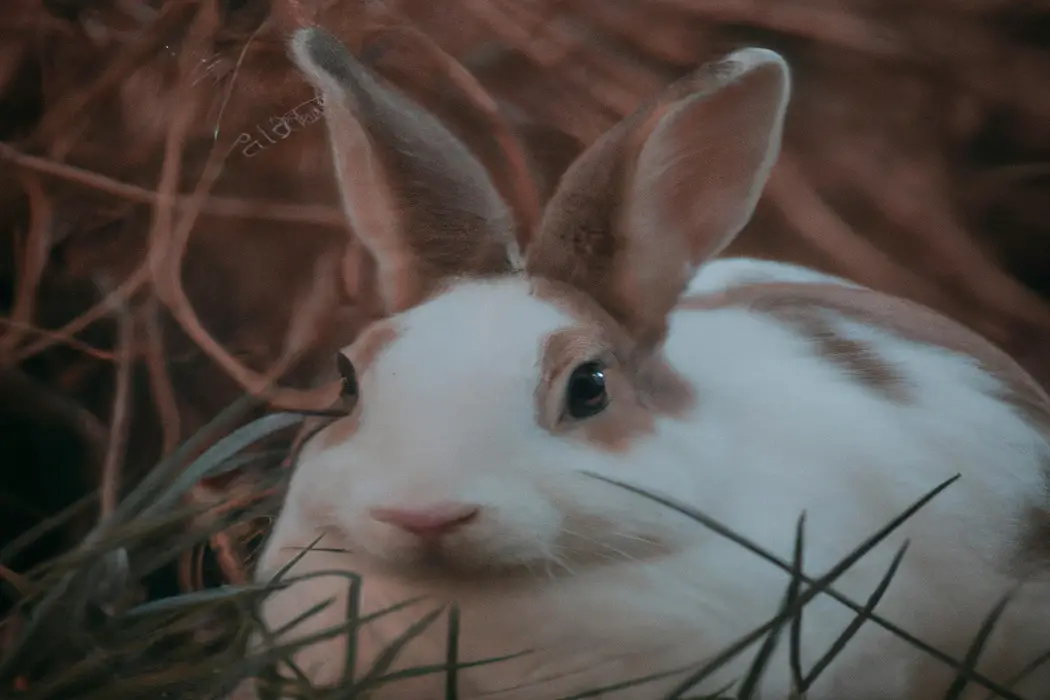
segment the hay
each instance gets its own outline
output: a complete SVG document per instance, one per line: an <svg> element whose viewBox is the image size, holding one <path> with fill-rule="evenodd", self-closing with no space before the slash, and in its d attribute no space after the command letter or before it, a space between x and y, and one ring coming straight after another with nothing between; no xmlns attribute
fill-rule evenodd
<svg viewBox="0 0 1050 700"><path fill-rule="evenodd" d="M533 224L559 173L573 156L642 100L699 63L746 42L783 51L797 74L783 155L753 222L729 252L800 262L926 303L988 335L1046 383L1050 372L1050 5L1044 2L913 0L908 2L687 0L388 0L384 4L352 0L98 0L94 2L6 0L0 11L0 254L0 392L6 465L0 491L1 686L35 698L190 697L238 660L252 592L212 599L201 591L249 584L252 554L280 500L291 424L236 459L207 463L193 483L178 480L222 434L262 416L268 407L306 412L329 404L330 355L376 313L371 269L339 214L323 127L309 117L313 92L289 65L282 40L290 26L313 19L334 30L378 71L439 114L488 165L523 229ZM29 609L51 594L57 603L28 635ZM140 605L188 594L179 613ZM241 406L218 427L206 428L229 405ZM50 519L79 500L79 508L58 524ZM162 509L156 500L163 492L180 496ZM236 402L247 391L268 404ZM125 682L106 682L118 668Z"/></svg>

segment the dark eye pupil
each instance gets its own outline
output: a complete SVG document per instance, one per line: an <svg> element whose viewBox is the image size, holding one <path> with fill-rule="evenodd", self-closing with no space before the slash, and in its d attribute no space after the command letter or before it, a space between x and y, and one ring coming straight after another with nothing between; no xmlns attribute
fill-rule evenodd
<svg viewBox="0 0 1050 700"><path fill-rule="evenodd" d="M336 358L337 369L342 378L342 382L341 395L345 397L352 397L357 395L358 387L356 373L355 369L351 361L343 354L339 353Z"/></svg>
<svg viewBox="0 0 1050 700"><path fill-rule="evenodd" d="M601 364L597 362L588 362L577 368L570 377L567 388L567 411L572 417L580 419L595 415L605 409L608 403L604 370Z"/></svg>

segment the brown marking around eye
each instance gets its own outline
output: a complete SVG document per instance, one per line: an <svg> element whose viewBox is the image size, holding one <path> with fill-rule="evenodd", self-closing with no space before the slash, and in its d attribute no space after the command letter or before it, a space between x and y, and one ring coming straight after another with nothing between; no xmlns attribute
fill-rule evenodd
<svg viewBox="0 0 1050 700"><path fill-rule="evenodd" d="M369 326L345 352L353 364L359 380L369 369L384 350L399 337L400 331L392 321L385 320ZM356 397L348 415L335 420L322 431L321 439L323 448L334 447L347 441L355 434L360 425L361 399Z"/></svg>
<svg viewBox="0 0 1050 700"><path fill-rule="evenodd" d="M393 323L386 321L372 325L363 332L350 348L347 355L352 361L359 376L367 372L378 357L391 343L399 337L400 331Z"/></svg>
<svg viewBox="0 0 1050 700"><path fill-rule="evenodd" d="M355 405L350 414L345 417L338 418L326 428L322 432L322 447L329 448L342 444L351 438L357 431L360 425L360 409L359 405Z"/></svg>
<svg viewBox="0 0 1050 700"><path fill-rule="evenodd" d="M576 436L602 449L617 452L627 452L636 438L653 432L657 416L680 417L694 406L693 388L656 351L639 352L624 329L587 296L564 284L542 279L531 279L533 294L561 308L580 324L551 333L543 342L540 378L536 393L538 422L551 432ZM581 421L561 420L567 379L577 366L592 359L600 359L606 364L605 379L610 400L608 407L601 413Z"/></svg>
<svg viewBox="0 0 1050 700"><path fill-rule="evenodd" d="M542 427L556 434L573 434L609 450L620 452L627 451L633 438L653 432L654 420L653 412L642 404L637 392L614 354L593 327L577 326L550 333L543 343L541 380L537 388L537 403L538 419ZM595 416L578 421L564 415L566 383L573 370L581 364L593 359L602 359L605 366L605 379L609 402L605 410Z"/></svg>

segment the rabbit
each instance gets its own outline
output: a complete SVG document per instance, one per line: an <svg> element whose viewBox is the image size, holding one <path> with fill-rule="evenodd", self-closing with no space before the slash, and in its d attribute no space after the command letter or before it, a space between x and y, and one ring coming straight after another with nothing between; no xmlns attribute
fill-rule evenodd
<svg viewBox="0 0 1050 700"><path fill-rule="evenodd" d="M296 64L325 97L325 120L347 219L375 260L384 313L332 360L340 375L340 416L303 442L282 507L258 560L255 579L282 584L259 605L259 617L280 644L317 636L294 653L295 674L321 688L380 669L381 650L419 623L384 673L445 664L449 636L456 634L458 663L481 662L455 674L460 699L530 700L575 696L636 700L668 696L718 654L775 616L789 586L799 531L804 575L817 579L940 484L944 489L832 583L833 591L863 606L894 562L898 568L869 619L805 690L809 700L910 700L944 696L986 617L1007 592L1013 594L978 658L977 674L959 698L985 697L1050 646L1050 577L1047 572L1050 399L1012 359L975 333L925 307L820 272L778 263L715 258L748 222L778 156L791 93L791 69L780 53L757 47L737 48L668 87L587 148L562 176L537 226L520 245L507 206L475 157L433 115L372 74L323 28L297 29L288 42ZM806 674L857 614L825 591L804 605L796 649ZM766 700L786 700L799 688L785 631L753 690ZM763 641L759 639L688 692L738 694ZM433 672L374 686L369 698L443 699L448 674ZM1041 668L1012 687L1016 698L1050 698L1048 672ZM779 559L781 566L688 515L700 513ZM323 633L363 614L351 658L345 636ZM267 649L267 634L256 633L250 654ZM900 629L927 644L932 653L899 636Z"/></svg>

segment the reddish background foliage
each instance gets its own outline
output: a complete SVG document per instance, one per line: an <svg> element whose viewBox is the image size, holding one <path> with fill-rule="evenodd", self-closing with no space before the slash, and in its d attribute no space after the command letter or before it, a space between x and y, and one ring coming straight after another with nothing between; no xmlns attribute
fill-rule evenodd
<svg viewBox="0 0 1050 700"><path fill-rule="evenodd" d="M245 390L263 393L277 406L300 408L325 404L330 358L375 312L370 265L339 213L323 125L290 120L291 109L305 115L314 93L290 65L283 43L291 27L313 21L330 28L386 78L444 118L488 166L523 226L531 226L562 169L584 147L643 100L696 65L742 44L762 45L782 52L794 67L795 85L784 151L754 220L729 252L805 263L928 304L980 331L1019 359L1045 384L1050 379L1050 6L1045 0L764 0L271 0L5 0L0 12L0 263L0 434L7 464L0 485L0 543L99 485L103 512L155 461ZM219 538L212 541L226 581L244 577L240 556ZM26 553L24 564L76 538L91 515L61 538ZM233 498L229 479L199 486L198 500ZM183 589L200 585L192 566L179 575Z"/></svg>

